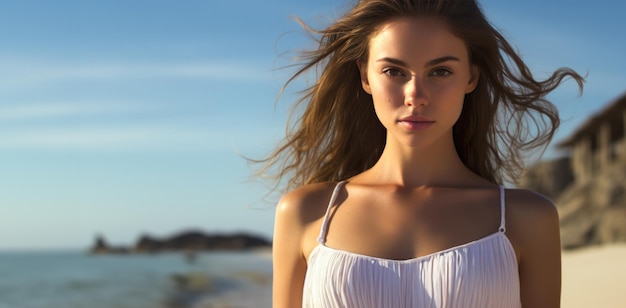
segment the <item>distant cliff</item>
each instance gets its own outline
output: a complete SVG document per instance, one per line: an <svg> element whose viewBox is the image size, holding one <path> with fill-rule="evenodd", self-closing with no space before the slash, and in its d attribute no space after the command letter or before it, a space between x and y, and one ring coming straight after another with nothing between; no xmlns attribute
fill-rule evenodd
<svg viewBox="0 0 626 308"><path fill-rule="evenodd" d="M168 251L177 251L190 252L220 250L243 250L267 247L271 247L271 242L263 237L244 233L226 234L209 234L199 231L194 230L190 231L182 232L166 238L158 238L147 235L141 236L132 247L110 246L102 235L97 236L92 246L89 250L93 254L114 253L154 253Z"/></svg>

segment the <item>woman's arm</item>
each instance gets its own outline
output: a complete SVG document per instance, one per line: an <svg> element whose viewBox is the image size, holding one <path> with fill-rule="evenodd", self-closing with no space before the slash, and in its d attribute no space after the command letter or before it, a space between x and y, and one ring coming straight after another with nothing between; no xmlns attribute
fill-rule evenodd
<svg viewBox="0 0 626 308"><path fill-rule="evenodd" d="M302 242L304 231L304 226L300 209L301 205L297 197L292 193L284 196L278 204L275 219L273 245L273 308L288 308L301 307L302 303L302 292L306 268L306 262L302 252Z"/></svg>
<svg viewBox="0 0 626 308"><path fill-rule="evenodd" d="M520 251L519 267L521 299L523 307L560 307L561 281L561 252L559 222L558 212L554 204L546 198L532 192L520 190L516 192L515 209L513 220L515 224L516 243L519 247Z"/></svg>

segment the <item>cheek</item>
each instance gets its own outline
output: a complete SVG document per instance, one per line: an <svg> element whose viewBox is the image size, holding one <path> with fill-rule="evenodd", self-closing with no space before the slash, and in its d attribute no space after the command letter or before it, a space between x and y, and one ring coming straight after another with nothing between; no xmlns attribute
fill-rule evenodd
<svg viewBox="0 0 626 308"><path fill-rule="evenodd" d="M372 98L374 107L376 114L380 121L384 124L392 120L399 107L403 105L403 96L399 95L392 91L380 91L378 92L373 92Z"/></svg>
<svg viewBox="0 0 626 308"><path fill-rule="evenodd" d="M442 86L435 89L433 88L429 95L429 103L428 107L432 111L442 116L448 122L456 123L461 114L464 105L465 95L464 90L457 86Z"/></svg>
<svg viewBox="0 0 626 308"><path fill-rule="evenodd" d="M403 90L402 86L387 82L382 81L376 84L371 84L372 98L375 104L380 104L395 105L403 103Z"/></svg>
<svg viewBox="0 0 626 308"><path fill-rule="evenodd" d="M450 97L448 103L445 108L446 108L448 112L447 112L450 116L452 121L455 123L457 122L462 112L464 104L464 96L458 97L460 96L456 96L454 97Z"/></svg>
<svg viewBox="0 0 626 308"><path fill-rule="evenodd" d="M447 85L441 85L434 87L432 87L430 93L429 91L430 96L433 101L439 101L444 102L451 107L458 105L462 105L465 98L465 89L459 85L453 84L449 84Z"/></svg>
<svg viewBox="0 0 626 308"><path fill-rule="evenodd" d="M397 108L393 102L393 99L380 93L379 92L376 96L372 96L374 100L373 105L376 116L381 124L386 128L388 128L392 125L395 120L396 112Z"/></svg>

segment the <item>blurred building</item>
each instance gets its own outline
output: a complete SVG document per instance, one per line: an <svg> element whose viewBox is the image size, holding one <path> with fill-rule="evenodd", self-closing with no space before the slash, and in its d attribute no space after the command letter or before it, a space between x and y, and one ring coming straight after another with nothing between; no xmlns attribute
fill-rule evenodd
<svg viewBox="0 0 626 308"><path fill-rule="evenodd" d="M557 146L570 154L552 161L542 162L530 168L520 182L520 186L538 191L555 201L559 210L561 225L563 248L571 248L595 244L601 244L620 241L626 242L626 92L588 120Z"/></svg>
<svg viewBox="0 0 626 308"><path fill-rule="evenodd" d="M582 182L592 180L595 176L602 175L606 170L626 161L626 93L590 119L589 119L567 139L559 144L558 147L571 149L572 167L574 175L574 180Z"/></svg>

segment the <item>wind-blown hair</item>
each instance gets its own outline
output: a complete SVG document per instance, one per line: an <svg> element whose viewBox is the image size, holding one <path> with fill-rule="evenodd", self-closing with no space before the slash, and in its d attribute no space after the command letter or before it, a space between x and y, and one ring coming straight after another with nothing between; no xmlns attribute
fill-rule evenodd
<svg viewBox="0 0 626 308"><path fill-rule="evenodd" d="M256 161L265 165L258 173L274 178L276 185L285 185L284 190L311 183L343 180L371 168L380 157L386 142L386 132L375 113L371 97L362 89L358 61L367 61L369 42L386 22L399 17L435 16L444 20L453 34L464 41L468 49L470 62L478 67L480 75L476 90L466 95L462 112L453 129L454 144L461 160L470 170L491 182L501 184L506 180L515 182L524 168L524 153L528 150L547 147L560 123L557 108L544 97L553 90L567 77L574 78L582 92L583 77L570 69L561 67L545 80L536 80L521 58L507 41L488 21L475 0L361 0L355 7L324 30L316 31L301 23L309 31L319 39L319 48L304 52L302 67L286 82L285 87L308 71L317 70L319 75L315 83L304 91L294 108L304 107L303 113L291 119L285 139L266 159Z"/></svg>

